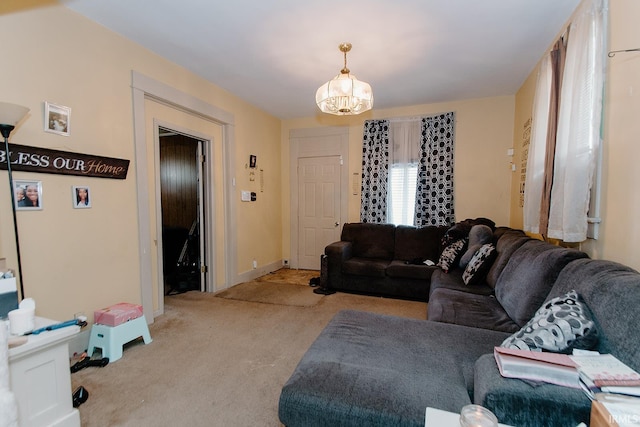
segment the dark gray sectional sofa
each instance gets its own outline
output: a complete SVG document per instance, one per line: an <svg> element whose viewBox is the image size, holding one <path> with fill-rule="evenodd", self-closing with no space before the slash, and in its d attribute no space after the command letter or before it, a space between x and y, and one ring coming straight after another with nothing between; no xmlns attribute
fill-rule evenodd
<svg viewBox="0 0 640 427"><path fill-rule="evenodd" d="M413 299L426 301L429 295L429 282L432 273L439 268L423 264L423 260L430 260L436 263L442 251L441 241L449 227L428 227L420 228L387 224L348 223L343 226L340 241L328 245L325 249L328 266L328 284L334 290L376 294L386 296Z"/></svg>
<svg viewBox="0 0 640 427"><path fill-rule="evenodd" d="M423 426L426 406L458 413L464 405L474 402L492 410L501 422L517 426L572 426L589 421L590 401L581 390L500 377L492 352L494 346L498 346L526 323L543 303L573 290L577 291L592 315L598 339L595 349L603 353L611 353L636 370L640 370L640 274L632 269L614 262L590 259L580 251L563 248L529 238L520 231L499 227L493 232L498 254L484 280L472 286L463 285L461 272L454 269L447 273L437 270L431 274L427 320L418 320L354 311L343 311L336 315L312 345L282 389L279 406L280 421L287 426Z"/></svg>

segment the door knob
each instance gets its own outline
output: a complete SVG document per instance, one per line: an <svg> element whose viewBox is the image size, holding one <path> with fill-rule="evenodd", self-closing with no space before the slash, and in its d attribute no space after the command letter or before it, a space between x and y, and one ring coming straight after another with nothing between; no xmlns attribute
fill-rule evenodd
<svg viewBox="0 0 640 427"><path fill-rule="evenodd" d="M335 222L334 226L337 227L339 226L339 222Z"/></svg>

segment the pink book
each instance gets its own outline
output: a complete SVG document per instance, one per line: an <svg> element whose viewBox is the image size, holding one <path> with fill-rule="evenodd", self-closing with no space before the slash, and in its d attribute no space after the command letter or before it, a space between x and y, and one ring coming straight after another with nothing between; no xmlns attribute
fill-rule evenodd
<svg viewBox="0 0 640 427"><path fill-rule="evenodd" d="M539 381L575 388L581 388L578 372L576 368L576 364L568 355L546 352L533 352L533 351L495 347L494 350L494 356L500 372L503 377Z"/></svg>

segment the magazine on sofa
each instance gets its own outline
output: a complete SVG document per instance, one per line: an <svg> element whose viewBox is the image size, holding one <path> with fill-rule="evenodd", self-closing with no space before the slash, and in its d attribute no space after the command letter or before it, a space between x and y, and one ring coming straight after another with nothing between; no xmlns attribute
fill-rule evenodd
<svg viewBox="0 0 640 427"><path fill-rule="evenodd" d="M576 364L569 355L546 352L537 352L499 347L494 347L494 356L500 372L503 377L545 382L578 389L582 388L580 384L580 377L576 368Z"/></svg>

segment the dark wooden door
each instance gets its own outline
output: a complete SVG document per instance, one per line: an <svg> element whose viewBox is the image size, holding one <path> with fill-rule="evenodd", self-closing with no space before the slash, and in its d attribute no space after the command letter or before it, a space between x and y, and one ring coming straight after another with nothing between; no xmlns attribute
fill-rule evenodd
<svg viewBox="0 0 640 427"><path fill-rule="evenodd" d="M170 293L201 289L200 260L200 232L198 220L199 213L198 150L198 140L187 136L173 133L165 134L160 137L160 175L162 226L163 270L165 277L165 292Z"/></svg>

